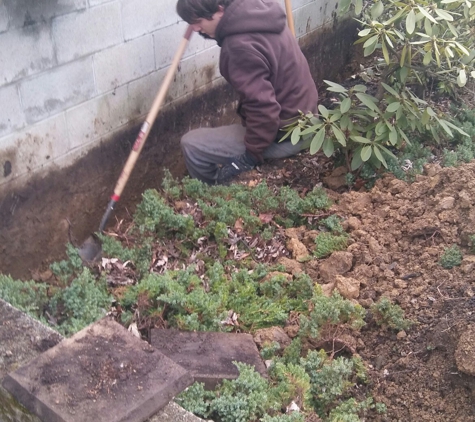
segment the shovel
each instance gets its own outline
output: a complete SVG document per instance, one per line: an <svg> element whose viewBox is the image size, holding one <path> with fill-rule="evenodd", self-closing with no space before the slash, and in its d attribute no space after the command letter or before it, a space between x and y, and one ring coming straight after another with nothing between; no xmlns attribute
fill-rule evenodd
<svg viewBox="0 0 475 422"><path fill-rule="evenodd" d="M165 98L168 90L190 38L192 34L192 27L188 26L170 67L167 72L155 99L151 108L138 134L129 156L119 177L109 203L100 223L98 232L102 233L113 210L120 197L138 158ZM92 234L78 249L79 255L84 262L92 262L101 257L102 247L100 240L96 234Z"/></svg>

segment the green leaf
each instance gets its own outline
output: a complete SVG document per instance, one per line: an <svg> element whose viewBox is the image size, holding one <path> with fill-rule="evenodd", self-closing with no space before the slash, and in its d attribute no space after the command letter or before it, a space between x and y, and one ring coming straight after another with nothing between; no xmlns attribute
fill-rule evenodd
<svg viewBox="0 0 475 422"><path fill-rule="evenodd" d="M426 108L423 113L421 118L421 122L424 126L425 125L429 122L430 118L430 116L428 112L427 108Z"/></svg>
<svg viewBox="0 0 475 422"><path fill-rule="evenodd" d="M445 123L450 127L456 130L461 134L465 136L469 137L471 136L457 126L448 121L444 120Z"/></svg>
<svg viewBox="0 0 475 422"><path fill-rule="evenodd" d="M356 0L355 3L355 13L356 15L360 15L362 11L363 7L363 0Z"/></svg>
<svg viewBox="0 0 475 422"><path fill-rule="evenodd" d="M388 65L390 64L390 59L388 50L385 42L384 39L383 39L381 43L382 47L383 56L385 60Z"/></svg>
<svg viewBox="0 0 475 422"><path fill-rule="evenodd" d="M374 111L379 111L379 109L378 107L370 96L366 94L361 93L357 93L356 96L365 106Z"/></svg>
<svg viewBox="0 0 475 422"><path fill-rule="evenodd" d="M358 143L369 144L372 142L368 139L364 137L360 136L350 136L350 138L354 141Z"/></svg>
<svg viewBox="0 0 475 422"><path fill-rule="evenodd" d="M328 110L324 105L320 104L318 107L318 111L319 110L321 115L326 119L328 119L329 115L329 111Z"/></svg>
<svg viewBox="0 0 475 422"><path fill-rule="evenodd" d="M329 84L329 88L326 89L329 91L340 93L346 93L348 90L344 87L338 84L331 81L325 80L324 81L328 86Z"/></svg>
<svg viewBox="0 0 475 422"><path fill-rule="evenodd" d="M334 125L333 124L331 128L333 133L340 144L344 147L346 146L346 138L342 131L336 126Z"/></svg>
<svg viewBox="0 0 475 422"><path fill-rule="evenodd" d="M340 106L340 110L342 114L344 114L349 111L349 110L351 107L351 100L350 98L346 98L341 102Z"/></svg>
<svg viewBox="0 0 475 422"><path fill-rule="evenodd" d="M362 93L366 92L367 88L365 85L358 84L353 87L353 89L354 91L359 92L364 92Z"/></svg>
<svg viewBox="0 0 475 422"><path fill-rule="evenodd" d="M475 71L471 71L471 73L470 73L473 78L475 78Z"/></svg>
<svg viewBox="0 0 475 422"><path fill-rule="evenodd" d="M457 83L459 87L462 87L466 85L467 81L467 77L466 73L464 69L460 69L457 79Z"/></svg>
<svg viewBox="0 0 475 422"><path fill-rule="evenodd" d="M456 41L454 41L455 44L464 55L470 55L470 52L460 43Z"/></svg>
<svg viewBox="0 0 475 422"><path fill-rule="evenodd" d="M381 121L376 124L375 131L376 135L381 135L387 131L387 127L385 123L382 121Z"/></svg>
<svg viewBox="0 0 475 422"><path fill-rule="evenodd" d="M365 48L376 44L379 38L379 36L378 34L369 38L366 41L363 45L363 48Z"/></svg>
<svg viewBox="0 0 475 422"><path fill-rule="evenodd" d="M316 130L317 130L323 126L323 123L320 122L307 128L300 133L300 136L304 136L308 134L316 132Z"/></svg>
<svg viewBox="0 0 475 422"><path fill-rule="evenodd" d="M398 136L396 130L391 130L389 134L389 140L391 144L392 145L396 145L398 140Z"/></svg>
<svg viewBox="0 0 475 422"><path fill-rule="evenodd" d="M356 150L354 153L351 164L351 170L354 171L358 169L363 163L362 159L361 161L360 151Z"/></svg>
<svg viewBox="0 0 475 422"><path fill-rule="evenodd" d="M324 141L323 146L323 151L326 157L331 157L334 152L334 146L333 142L330 138L326 138Z"/></svg>
<svg viewBox="0 0 475 422"><path fill-rule="evenodd" d="M368 161L372 154L372 146L370 145L366 145L361 149L361 153L360 153L362 161L364 162Z"/></svg>
<svg viewBox="0 0 475 422"><path fill-rule="evenodd" d="M424 21L424 28L426 33L431 36L432 34L432 27L429 19L425 18Z"/></svg>
<svg viewBox="0 0 475 422"><path fill-rule="evenodd" d="M405 44L402 50L400 60L400 64L399 62L401 69L404 66L406 54L406 50L407 46Z"/></svg>
<svg viewBox="0 0 475 422"><path fill-rule="evenodd" d="M420 6L417 6L419 10L423 15L434 23L437 24L437 21L425 10L426 9Z"/></svg>
<svg viewBox="0 0 475 422"><path fill-rule="evenodd" d="M384 6L382 2L383 1L378 1L371 7L370 12L371 16L373 20L377 20L382 14L384 11Z"/></svg>
<svg viewBox="0 0 475 422"><path fill-rule="evenodd" d="M435 13L443 20L452 22L454 19L452 15L446 11L441 9L437 9L439 8L435 9Z"/></svg>
<svg viewBox="0 0 475 422"><path fill-rule="evenodd" d="M372 28L368 28L361 30L358 34L358 36L363 37L367 36L372 30Z"/></svg>
<svg viewBox="0 0 475 422"><path fill-rule="evenodd" d="M325 136L325 128L321 128L315 135L312 140L311 142L310 149L310 154L314 154L318 152L322 146Z"/></svg>
<svg viewBox="0 0 475 422"><path fill-rule="evenodd" d="M296 145L300 139L301 128L299 127L297 127L292 131L291 140L292 145Z"/></svg>
<svg viewBox="0 0 475 422"><path fill-rule="evenodd" d="M405 140L408 145L412 145L404 131L398 127L397 129L401 137Z"/></svg>
<svg viewBox="0 0 475 422"><path fill-rule="evenodd" d="M408 34L412 34L414 32L415 28L416 21L416 17L413 9L412 8L406 17L406 30Z"/></svg>
<svg viewBox="0 0 475 422"><path fill-rule="evenodd" d="M388 149L382 145L378 145L379 148L383 151L389 156L392 157L392 158L397 160L397 157Z"/></svg>
<svg viewBox="0 0 475 422"><path fill-rule="evenodd" d="M292 133L291 129L290 131L289 129L283 137L278 140L279 143L283 141L289 137Z"/></svg>
<svg viewBox="0 0 475 422"><path fill-rule="evenodd" d="M446 22L449 29L455 37L458 37L459 36L458 32L454 26L450 22Z"/></svg>
<svg viewBox="0 0 475 422"><path fill-rule="evenodd" d="M396 97L398 97L400 96L398 92L393 88L387 84L383 82L382 81L382 85L385 89L387 91L391 94Z"/></svg>
<svg viewBox="0 0 475 422"><path fill-rule="evenodd" d="M393 102L389 104L386 109L387 112L393 113L397 111L401 105L399 102Z"/></svg>
<svg viewBox="0 0 475 422"><path fill-rule="evenodd" d="M379 148L379 145L375 144L374 147L374 153L378 160L383 164L385 168L388 168L388 166L386 161Z"/></svg>
<svg viewBox="0 0 475 422"><path fill-rule="evenodd" d="M438 119L436 116L436 119L439 123L440 125L444 130L450 137L453 137L453 134L448 125L447 125L445 120L441 119Z"/></svg>
<svg viewBox="0 0 475 422"><path fill-rule="evenodd" d="M424 54L423 63L425 66L429 65L432 60L432 50L430 50Z"/></svg>

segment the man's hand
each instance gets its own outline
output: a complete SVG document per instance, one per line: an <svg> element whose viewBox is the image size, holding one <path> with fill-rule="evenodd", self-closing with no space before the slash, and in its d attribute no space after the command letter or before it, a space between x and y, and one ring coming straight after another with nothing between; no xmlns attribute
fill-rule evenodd
<svg viewBox="0 0 475 422"><path fill-rule="evenodd" d="M247 151L245 153L239 156L234 157L230 158L229 162L218 169L216 180L216 184L224 184L228 182L233 178L242 173L252 170L256 166L257 162Z"/></svg>

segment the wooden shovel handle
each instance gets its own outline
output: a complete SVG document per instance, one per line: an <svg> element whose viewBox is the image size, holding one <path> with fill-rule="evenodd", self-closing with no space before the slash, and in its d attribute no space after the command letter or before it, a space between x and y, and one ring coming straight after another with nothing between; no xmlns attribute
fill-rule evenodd
<svg viewBox="0 0 475 422"><path fill-rule="evenodd" d="M138 134L130 154L118 179L111 198L115 203L119 200L125 186L134 167L151 129L151 128L164 101L167 93L187 45L192 34L192 27L188 26L177 51L160 87L152 106Z"/></svg>
<svg viewBox="0 0 475 422"><path fill-rule="evenodd" d="M292 10L291 0L285 0L285 4L287 19L288 26L295 38L295 30L293 17Z"/></svg>

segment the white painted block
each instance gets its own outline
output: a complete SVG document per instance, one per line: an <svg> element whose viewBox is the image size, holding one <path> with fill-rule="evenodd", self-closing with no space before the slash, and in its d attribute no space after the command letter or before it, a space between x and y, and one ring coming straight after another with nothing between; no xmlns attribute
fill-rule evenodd
<svg viewBox="0 0 475 422"><path fill-rule="evenodd" d="M89 99L95 94L92 64L92 58L90 57L53 69L38 76L20 83L20 92L22 103L26 116L27 122L31 123L39 121L43 119Z"/></svg>
<svg viewBox="0 0 475 422"><path fill-rule="evenodd" d="M332 22L333 20L334 13L337 12L336 8L338 4L338 0L317 0L302 7L294 11L294 17L296 36L300 37L322 26Z"/></svg>
<svg viewBox="0 0 475 422"><path fill-rule="evenodd" d="M113 1L119 1L117 0L89 0L89 6L91 7L99 5Z"/></svg>
<svg viewBox="0 0 475 422"><path fill-rule="evenodd" d="M50 28L45 25L36 25L25 28L9 30L0 34L0 86L52 67L55 63L53 45L51 41Z"/></svg>
<svg viewBox="0 0 475 422"><path fill-rule="evenodd" d="M24 114L21 108L19 95L17 85L10 85L0 89L0 137L20 129L25 126L26 122Z"/></svg>
<svg viewBox="0 0 475 422"><path fill-rule="evenodd" d="M151 72L155 69L155 63L153 49L153 36L150 34L110 48L102 51L95 54L93 59L94 63L94 71L98 93L105 93L117 87L139 78Z"/></svg>
<svg viewBox="0 0 475 422"><path fill-rule="evenodd" d="M170 65L184 35L188 25L185 21L182 21L153 32L156 67L158 69ZM197 33L193 33L188 44L183 57L185 58L216 45L216 41L212 40L206 40Z"/></svg>
<svg viewBox="0 0 475 422"><path fill-rule="evenodd" d="M120 0L122 7L122 14L124 33L124 38L127 40L132 39L170 25L181 20L176 12L176 0Z"/></svg>
<svg viewBox="0 0 475 422"><path fill-rule="evenodd" d="M9 18L5 4L4 4L2 0L0 3L0 33L6 31L8 28L9 22Z"/></svg>
<svg viewBox="0 0 475 422"><path fill-rule="evenodd" d="M10 25L13 27L21 28L36 24L49 22L52 18L86 8L87 4L87 0L50 0L46 1L34 0L1 0L0 3L4 3L10 17Z"/></svg>
<svg viewBox="0 0 475 422"><path fill-rule="evenodd" d="M64 113L59 115L32 126L20 132L0 139L0 154L2 160L9 161L11 168L11 173L8 177L9 180L36 170L54 161L54 159L63 155L69 150L69 143Z"/></svg>
<svg viewBox="0 0 475 422"><path fill-rule="evenodd" d="M168 69L164 68L139 79L128 84L129 114L131 119L146 115L149 112L163 80Z"/></svg>
<svg viewBox="0 0 475 422"><path fill-rule="evenodd" d="M186 94L194 91L221 77L219 70L219 60L220 48L216 46L196 55L183 60L178 71L173 83L170 88L169 94L170 98L174 100L179 98Z"/></svg>
<svg viewBox="0 0 475 422"><path fill-rule="evenodd" d="M125 124L129 119L129 113L127 93L127 87L123 86L113 92L95 98L67 111L66 115L71 149L79 147L101 137L102 136Z"/></svg>
<svg viewBox="0 0 475 422"><path fill-rule="evenodd" d="M120 10L118 1L91 8L81 12L74 13L53 19L53 38L56 46L58 62L63 63L104 49L122 42Z"/></svg>

